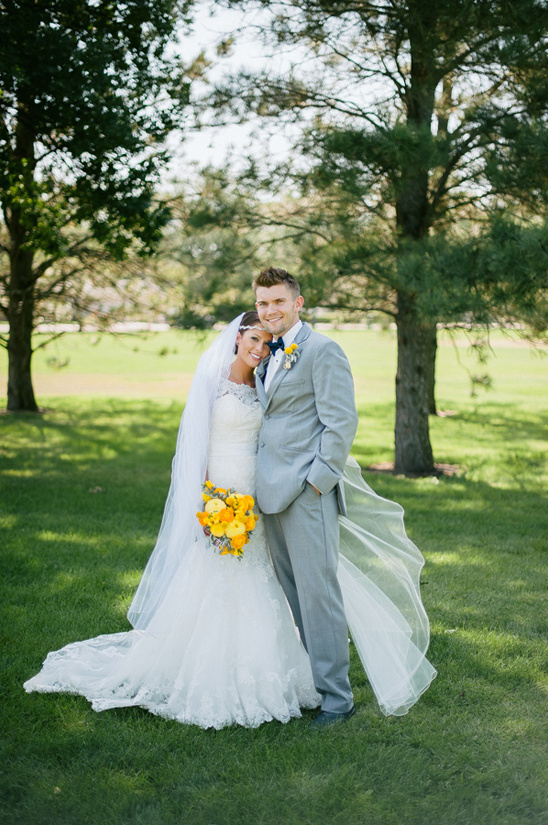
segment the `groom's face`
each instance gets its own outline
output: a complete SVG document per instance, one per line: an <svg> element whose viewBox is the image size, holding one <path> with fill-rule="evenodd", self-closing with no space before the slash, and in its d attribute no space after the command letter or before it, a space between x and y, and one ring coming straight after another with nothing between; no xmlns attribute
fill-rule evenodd
<svg viewBox="0 0 548 825"><path fill-rule="evenodd" d="M290 289L284 284L280 284L270 287L256 287L256 308L263 326L268 332L277 337L283 336L299 319L299 314L304 302L302 295L295 298Z"/></svg>

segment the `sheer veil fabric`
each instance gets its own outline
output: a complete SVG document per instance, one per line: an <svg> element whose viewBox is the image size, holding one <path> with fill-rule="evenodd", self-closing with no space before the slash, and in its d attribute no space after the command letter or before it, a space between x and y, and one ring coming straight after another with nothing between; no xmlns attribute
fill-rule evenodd
<svg viewBox="0 0 548 825"><path fill-rule="evenodd" d="M178 568L185 560L185 556L196 542L204 543L203 531L196 518L196 512L202 506L201 485L206 477L209 437L214 404L217 397L221 380L228 377L234 354L235 340L243 316L243 312L221 332L201 357L194 376L180 424L175 455L172 464L171 483L156 544L128 612L128 618L135 629L144 630L150 623Z"/></svg>
<svg viewBox="0 0 548 825"><path fill-rule="evenodd" d="M340 551L338 576L343 594L346 615L352 638L380 708L385 715L404 716L436 677L436 671L426 657L429 641L429 623L420 595L420 573L424 564L424 558L416 546L406 535L403 508L398 504L377 495L363 479L358 463L350 457L345 467L344 480L347 516L339 516L340 536Z"/></svg>

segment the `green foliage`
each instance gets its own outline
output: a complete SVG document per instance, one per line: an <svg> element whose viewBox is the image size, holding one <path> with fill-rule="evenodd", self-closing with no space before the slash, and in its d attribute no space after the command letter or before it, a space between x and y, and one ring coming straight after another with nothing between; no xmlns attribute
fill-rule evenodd
<svg viewBox="0 0 548 825"><path fill-rule="evenodd" d="M541 254L528 255L528 268L518 266L511 275L513 300L508 303L505 292L497 311L487 259L493 259L493 215L508 206L516 223L512 230L509 213L501 255L503 273L511 272L512 260L520 256L527 231L534 237L547 214L547 189L542 158L546 153L548 105L547 8L537 0L523 0L517 3L471 3L466 0L445 0L437 4L369 2L352 8L342 2L288 2L265 20L264 34L281 49L296 45L307 60L293 62L292 70L276 76L270 68L259 76L240 74L219 91L218 105L244 104L258 115L291 118L304 123L302 137L296 140L302 159L277 185L299 187L309 206L306 224L313 235L316 220L332 227L323 243L309 242L301 259L302 271L319 284L321 274L325 278L324 297L333 305L366 308L372 306L396 314L397 294L405 294L420 316L456 322L472 315L482 322L488 317L516 319L520 312L528 325L531 305L542 306L546 263ZM471 235L478 265L470 268L472 255L463 250L463 234ZM254 7L252 0L243 0L235 5Z"/></svg>
<svg viewBox="0 0 548 825"><path fill-rule="evenodd" d="M178 265L170 284L178 280L177 310L170 315L174 324L184 327L208 327L215 321L229 321L236 315L253 307L255 300L251 285L256 274L272 262L273 255L279 260L290 257L294 252L288 232L281 239L276 227L282 226L289 207L289 203L262 199L259 185L255 176L248 171L244 177L233 178L224 171L206 167L194 182L194 186L187 185L173 202L174 221L161 249L163 272L174 262ZM296 223L293 230L302 233Z"/></svg>
<svg viewBox="0 0 548 825"><path fill-rule="evenodd" d="M49 394L44 416L3 415L0 467L2 490L0 580L3 638L1 819L8 825L181 825L309 825L545 825L548 752L545 595L547 451L544 379L546 363L518 343L494 334L493 390L477 399L470 398L467 374L457 365L447 334L440 336L439 387L440 405L456 414L435 419L433 436L442 461L461 465L456 476L414 480L366 471L365 478L379 493L404 505L408 532L426 554L421 590L432 625L430 657L440 674L406 718L382 717L353 649L350 673L359 713L349 724L318 734L309 730L309 714L286 725L271 723L254 730L231 728L215 733L173 723L134 708L95 713L81 696L25 694L21 683L36 671L47 652L74 640L128 629L125 613L153 543L161 519L182 402L181 385L151 389L165 364L165 380L191 372L201 349L194 334L174 331L140 338L100 339L70 336L58 341L59 355L73 354L63 396ZM395 341L392 333L345 330L331 333L347 351L355 375L361 427L353 451L363 466L389 459L394 410L391 399ZM54 380L42 353L36 363L37 377ZM467 364L467 341L460 333L454 343ZM89 393L90 397L70 395L77 386Z"/></svg>
<svg viewBox="0 0 548 825"><path fill-rule="evenodd" d="M45 315L55 316L50 305L61 298L67 300L75 289L82 295L81 282L84 276L91 280L99 258L107 254L114 259L122 259L131 248L144 255L156 246L169 215L165 207L156 201L155 190L163 160L162 141L173 127L181 124L189 87L181 63L166 56L166 47L187 4L171 0L148 2L129 0L120 3L13 0L0 8L0 187L2 198L0 293L7 297L0 307L13 324L18 312L12 296L22 289L32 296ZM20 248L25 251L27 271L16 271Z"/></svg>

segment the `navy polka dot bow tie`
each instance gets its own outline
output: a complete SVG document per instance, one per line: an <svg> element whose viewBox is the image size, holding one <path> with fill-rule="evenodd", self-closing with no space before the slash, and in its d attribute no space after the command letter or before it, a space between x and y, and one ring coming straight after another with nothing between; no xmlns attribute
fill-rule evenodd
<svg viewBox="0 0 548 825"><path fill-rule="evenodd" d="M270 350L271 354L273 354L279 349L284 349L284 343L282 338L281 337L275 342L268 342L268 346Z"/></svg>

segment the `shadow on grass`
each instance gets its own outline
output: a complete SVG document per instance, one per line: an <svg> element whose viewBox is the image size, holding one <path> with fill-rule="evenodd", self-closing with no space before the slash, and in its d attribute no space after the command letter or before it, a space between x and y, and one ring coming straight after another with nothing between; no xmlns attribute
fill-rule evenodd
<svg viewBox="0 0 548 825"><path fill-rule="evenodd" d="M498 442L519 444L525 439L541 439L546 442L548 430L548 410L537 410L527 411L519 403L499 403L487 401L480 407L458 411L454 416L449 416L442 420L447 422L448 429L456 425L463 424L481 428L488 437Z"/></svg>
<svg viewBox="0 0 548 825"><path fill-rule="evenodd" d="M169 484L171 462L180 414L177 404L167 407L149 402L109 401L95 407L73 404L67 410L53 412L34 420L5 419L6 444L1 465L10 490L3 502L5 537L1 563L5 608L11 615L10 627L23 631L29 656L33 650L37 663L44 652L74 639L127 628L125 612L155 541ZM548 633L548 621L543 608L547 523L545 498L540 490L522 489L519 480L509 489L466 478L413 480L365 473L365 477L381 495L398 501L405 507L408 532L428 558L423 575L423 595L433 628L431 655L435 666L449 672L475 674L488 681L504 670L504 658L497 655L499 648L515 659L521 647L528 650ZM520 420L498 425L504 432L504 444L523 446L524 430L529 438L538 438L544 417L535 415L535 421ZM474 413L460 419L468 425L487 427L488 413ZM485 656L484 642L489 636L494 658ZM42 638L46 650L36 651L36 635ZM445 419L444 427L450 428L456 419ZM366 683L356 674L358 686ZM47 628L41 618L48 613Z"/></svg>
<svg viewBox="0 0 548 825"><path fill-rule="evenodd" d="M430 418L430 427L436 461L467 465L466 456L476 440L479 447L489 447L506 456L506 462L510 469L517 470L546 466L546 453L548 449L548 410L525 410L518 404L485 403L480 407L471 406L455 410L455 415ZM364 404L358 408L360 424L357 439L351 452L363 468L381 460L393 459L394 404ZM473 452L476 461L484 465L489 462L489 454L480 457ZM529 442L536 445L532 451ZM379 446L379 438L383 439Z"/></svg>
<svg viewBox="0 0 548 825"><path fill-rule="evenodd" d="M47 460L51 458L55 469L60 461L70 458L98 457L106 449L115 451L117 456L132 455L143 447L154 449L159 446L173 451L182 408L180 404L173 402L169 407L150 401L131 401L112 399L98 400L93 404L63 399L57 408L35 415L13 415L4 417L2 421L4 436L4 461L13 455L17 468L26 467L29 460L34 460L38 451L44 467L48 468ZM18 440L10 452L9 441L11 433Z"/></svg>

